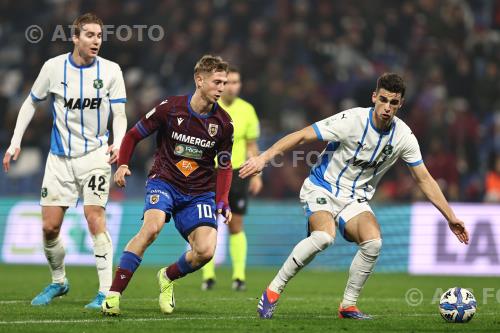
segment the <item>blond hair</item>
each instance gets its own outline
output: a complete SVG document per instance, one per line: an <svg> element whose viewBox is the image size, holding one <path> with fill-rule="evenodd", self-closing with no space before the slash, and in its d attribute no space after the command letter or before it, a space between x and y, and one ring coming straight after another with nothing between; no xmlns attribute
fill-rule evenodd
<svg viewBox="0 0 500 333"><path fill-rule="evenodd" d="M222 72L220 71L228 72L228 67L229 67L228 63L224 61L221 57L217 56L208 55L204 55L196 64L194 68L194 75L205 73Z"/></svg>

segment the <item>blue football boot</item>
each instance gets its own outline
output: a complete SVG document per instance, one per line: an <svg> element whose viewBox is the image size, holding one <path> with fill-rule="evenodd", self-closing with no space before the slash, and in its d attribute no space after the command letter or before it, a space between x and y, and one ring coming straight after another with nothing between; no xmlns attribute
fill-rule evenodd
<svg viewBox="0 0 500 333"><path fill-rule="evenodd" d="M47 305L56 297L62 296L68 293L69 289L69 284L67 279L65 279L63 284L55 283L50 284L39 294L31 301L31 305L36 306L40 306Z"/></svg>

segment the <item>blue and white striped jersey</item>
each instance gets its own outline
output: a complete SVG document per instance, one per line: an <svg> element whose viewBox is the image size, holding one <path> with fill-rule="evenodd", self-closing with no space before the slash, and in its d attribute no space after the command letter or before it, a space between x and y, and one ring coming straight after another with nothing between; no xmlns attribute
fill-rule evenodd
<svg viewBox="0 0 500 333"><path fill-rule="evenodd" d="M321 186L340 198L372 199L377 185L381 178L400 156L409 166L417 166L423 162L419 146L416 138L410 129L401 119L395 117L391 127L387 132L382 132L375 127L372 118L373 108L353 108L334 115L312 125L319 139L329 143L320 156L318 163L311 171L309 178L315 185Z"/></svg>
<svg viewBox="0 0 500 333"><path fill-rule="evenodd" d="M122 72L118 64L97 56L93 63L83 66L76 65L72 59L71 53L52 58L45 62L31 90L31 96L34 101L40 101L49 98L53 119L53 125L51 137L51 152L59 156L76 157L81 156L100 147L108 142L109 133L107 126L111 109L113 103L126 103L126 92Z"/></svg>

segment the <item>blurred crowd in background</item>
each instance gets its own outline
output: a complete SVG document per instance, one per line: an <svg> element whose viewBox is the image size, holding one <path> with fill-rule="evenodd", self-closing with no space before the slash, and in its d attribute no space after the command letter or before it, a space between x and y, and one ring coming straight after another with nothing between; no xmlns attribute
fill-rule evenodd
<svg viewBox="0 0 500 333"><path fill-rule="evenodd" d="M227 0L164 1L74 1L52 0L26 2L0 0L0 145L3 153L9 144L19 109L44 62L49 58L73 50L73 44L60 38L51 38L58 25L68 25L81 13L93 11L108 25L160 25L166 34L160 42L135 35L126 42L111 35L103 45L99 54L120 64L126 81L128 103L126 107L130 127L157 103L169 95L188 94L194 90L193 65L205 53L218 54L241 69L243 81L242 97L254 105L261 121L260 149L264 149L281 136L348 108L371 106L371 95L380 74L389 71L403 74L407 84L406 101L398 116L408 123L419 140L425 163L448 197L454 201L500 201L500 0L352 0L348 1L322 0L231 1ZM10 175L0 175L0 195L38 195L46 154L49 149L52 120L47 104L42 103L24 137L22 149L26 162ZM296 198L301 185L309 170L305 162L293 163L291 153L283 158L283 167L265 169L263 198ZM422 199L404 163L398 163L381 183L376 198L385 202L405 202ZM125 194L115 190L112 198L143 196L141 188L154 151L154 140L148 139L137 147L131 167L134 173ZM27 43L25 29L34 23L43 28L44 37L40 43ZM325 144L318 143L304 149L321 151Z"/></svg>

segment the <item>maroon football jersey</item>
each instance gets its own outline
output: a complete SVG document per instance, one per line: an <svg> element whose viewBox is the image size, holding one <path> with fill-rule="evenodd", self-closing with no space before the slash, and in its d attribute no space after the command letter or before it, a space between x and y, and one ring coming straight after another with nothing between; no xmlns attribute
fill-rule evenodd
<svg viewBox="0 0 500 333"><path fill-rule="evenodd" d="M216 103L208 114L201 115L193 111L190 105L191 95L187 96L172 96L162 102L144 116L135 126L141 136L146 137L157 131L157 148L153 165L149 173L149 177L161 178L177 188L181 192L188 195L195 195L208 192L215 191L215 159L217 155L219 165L224 166L230 163L233 140L233 125L230 115Z"/></svg>

